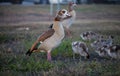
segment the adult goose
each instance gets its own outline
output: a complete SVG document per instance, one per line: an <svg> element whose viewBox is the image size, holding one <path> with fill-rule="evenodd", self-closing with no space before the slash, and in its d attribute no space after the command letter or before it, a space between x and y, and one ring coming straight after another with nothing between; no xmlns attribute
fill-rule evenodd
<svg viewBox="0 0 120 76"><path fill-rule="evenodd" d="M70 38L71 36L72 38L70 31L70 27L74 22L76 18L76 10L75 12L74 7L78 6L74 3L73 2L69 2L68 6L68 10L70 14L72 17L63 21L62 23L65 28L65 30Z"/></svg>
<svg viewBox="0 0 120 76"><path fill-rule="evenodd" d="M72 37L69 29L71 25L72 25L76 18L76 11L74 9L75 6L77 6L75 3L71 2L69 2L68 7L68 11L72 17L64 20L62 23L65 29L65 31L66 31L68 36L71 37ZM53 26L53 24L51 24L49 28L52 28Z"/></svg>
<svg viewBox="0 0 120 76"><path fill-rule="evenodd" d="M53 24L53 25L52 29L50 29L48 30L38 37L38 38L34 43L30 49L26 52L27 53L25 54L30 56L32 52L36 52L39 51L39 52L43 51L47 52L47 60L50 61L51 61L51 51L59 45L64 37L65 36L64 31L63 24L62 26L62 21L64 21L66 19L71 18L71 16L68 12L67 10L63 9L59 11L54 19Z"/></svg>

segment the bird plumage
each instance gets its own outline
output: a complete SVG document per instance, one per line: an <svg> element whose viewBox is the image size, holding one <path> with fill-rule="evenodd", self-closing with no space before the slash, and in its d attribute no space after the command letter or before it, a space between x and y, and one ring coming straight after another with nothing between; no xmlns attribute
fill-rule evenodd
<svg viewBox="0 0 120 76"><path fill-rule="evenodd" d="M111 58L120 59L120 45L113 45L108 47L107 46L106 51Z"/></svg>
<svg viewBox="0 0 120 76"><path fill-rule="evenodd" d="M53 26L52 29L50 29L42 34L43 35L40 35L38 39L35 41L30 50L27 51L26 55L31 55L32 52L40 51L44 51L47 52L47 60L50 61L51 59L51 53L52 49L56 48L61 42L65 35L64 34L64 29L62 23L61 23L63 20L71 17L72 16L68 14L67 10L63 9L59 11L56 16L53 22ZM39 42L40 44L36 49L36 47Z"/></svg>
<svg viewBox="0 0 120 76"><path fill-rule="evenodd" d="M65 28L66 32L67 32L68 36L71 36L70 30L69 29L70 27L74 22L76 18L76 10L75 12L74 7L77 5L75 3L71 2L69 2L68 6L68 10L70 14L72 17L63 21L62 23Z"/></svg>
<svg viewBox="0 0 120 76"><path fill-rule="evenodd" d="M99 47L95 50L96 54L97 52L99 56L102 57L107 57L108 55L105 49L106 49L107 46L101 46L103 47Z"/></svg>
<svg viewBox="0 0 120 76"><path fill-rule="evenodd" d="M74 6L75 8L76 4L72 2L69 2L68 7L68 11L70 12L68 12L71 16L71 18L68 18L63 21L62 20L63 27L64 25L65 30L70 37L71 35L70 30L69 29L71 25L72 25L76 18L76 13L74 9ZM48 27L51 28L53 27L53 24L52 24Z"/></svg>
<svg viewBox="0 0 120 76"><path fill-rule="evenodd" d="M96 39L98 36L98 34L92 31L87 31L82 33L81 32L80 37L84 40L89 40Z"/></svg>
<svg viewBox="0 0 120 76"><path fill-rule="evenodd" d="M85 57L89 59L88 49L85 43L84 42L74 41L76 42L72 42L72 47L73 53L77 54L81 54L80 55Z"/></svg>

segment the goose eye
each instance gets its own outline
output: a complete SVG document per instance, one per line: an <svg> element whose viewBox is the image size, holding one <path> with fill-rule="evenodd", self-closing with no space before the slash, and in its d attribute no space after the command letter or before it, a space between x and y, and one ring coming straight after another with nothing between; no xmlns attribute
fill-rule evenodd
<svg viewBox="0 0 120 76"><path fill-rule="evenodd" d="M62 11L62 13L65 13L65 11Z"/></svg>

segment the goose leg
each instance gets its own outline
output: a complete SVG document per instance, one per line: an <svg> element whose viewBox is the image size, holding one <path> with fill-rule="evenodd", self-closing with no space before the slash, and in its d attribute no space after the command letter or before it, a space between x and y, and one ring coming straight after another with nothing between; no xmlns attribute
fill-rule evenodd
<svg viewBox="0 0 120 76"><path fill-rule="evenodd" d="M66 30L67 34L71 39L72 37L72 36L70 31L67 27Z"/></svg>
<svg viewBox="0 0 120 76"><path fill-rule="evenodd" d="M49 50L47 53L47 60L50 61L51 61L51 52Z"/></svg>
<svg viewBox="0 0 120 76"><path fill-rule="evenodd" d="M79 60L81 63L81 55L79 55Z"/></svg>
<svg viewBox="0 0 120 76"><path fill-rule="evenodd" d="M75 53L73 53L73 60L75 60Z"/></svg>

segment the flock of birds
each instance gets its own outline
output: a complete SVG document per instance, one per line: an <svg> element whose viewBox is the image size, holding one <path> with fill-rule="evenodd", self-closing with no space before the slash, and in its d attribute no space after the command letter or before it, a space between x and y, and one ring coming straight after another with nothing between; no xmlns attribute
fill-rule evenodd
<svg viewBox="0 0 120 76"><path fill-rule="evenodd" d="M100 35L96 33L91 31L86 31L88 32L81 33L80 36L83 40L94 40L90 45L93 49L94 47L94 51L101 57L111 57L113 59L120 59L120 45L118 45L114 44L114 37L113 36L109 36L106 38L105 39L103 35ZM88 47L87 47L85 42L81 41L74 41L76 42L72 42L71 46L72 45L73 52L81 55L82 56L87 57L85 58L89 58L90 55L89 54Z"/></svg>
<svg viewBox="0 0 120 76"><path fill-rule="evenodd" d="M52 57L51 59L51 51L58 46L59 46L59 45L62 41L65 36L64 28L70 38L71 36L72 38L69 28L73 23L74 22L76 17L76 13L74 9L77 5L75 3L71 2L69 2L68 7L68 11L65 9L59 10L56 15L53 21L53 23L48 30L39 36L38 38L31 47L26 53L26 55L30 55L29 56L34 52L43 52L41 51L47 52L47 60L50 61L51 61ZM97 39L92 43L91 44L91 45L100 56L106 56L108 54L110 57L115 58L120 58L120 45L113 45L113 37L111 36L106 40L104 40L104 38L95 33L91 31L88 31L83 33L79 36L84 40L86 40ZM89 53L88 48L85 42L75 41L71 43L74 55L76 53L81 55L82 56L86 57L84 58L88 58L90 57Z"/></svg>

